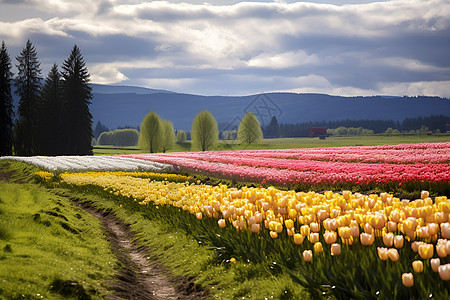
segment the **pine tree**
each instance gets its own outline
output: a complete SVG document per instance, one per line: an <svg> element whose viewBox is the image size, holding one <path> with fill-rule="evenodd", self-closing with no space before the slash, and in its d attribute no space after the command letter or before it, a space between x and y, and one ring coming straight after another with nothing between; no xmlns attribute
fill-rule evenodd
<svg viewBox="0 0 450 300"><path fill-rule="evenodd" d="M64 102L64 114L65 122L63 138L65 145L65 154L87 155L92 153L92 140L93 136L92 127L92 115L89 107L92 97L92 89L90 85L90 75L78 46L75 44L69 56L64 62L62 74L62 82Z"/></svg>
<svg viewBox="0 0 450 300"><path fill-rule="evenodd" d="M13 139L12 135L13 123L13 103L11 89L11 82L13 74L11 71L12 64L4 41L2 41L2 46L0 50L0 156L8 155L12 155L12 147Z"/></svg>
<svg viewBox="0 0 450 300"><path fill-rule="evenodd" d="M62 139L64 122L62 116L63 111L61 74L58 70L58 67L55 63L47 76L41 91L41 95L36 116L36 126L40 132L36 136L36 154L45 155L55 155L62 154L64 145Z"/></svg>
<svg viewBox="0 0 450 300"><path fill-rule="evenodd" d="M35 145L34 136L36 128L35 126L35 112L40 93L41 79L42 81L40 65L38 61L36 49L32 44L30 40L28 40L25 47L16 59L19 63L16 67L18 68L18 72L15 84L16 88L16 93L20 98L18 108L18 118L15 129L15 140L14 147L16 155L22 155L26 156L33 155Z"/></svg>

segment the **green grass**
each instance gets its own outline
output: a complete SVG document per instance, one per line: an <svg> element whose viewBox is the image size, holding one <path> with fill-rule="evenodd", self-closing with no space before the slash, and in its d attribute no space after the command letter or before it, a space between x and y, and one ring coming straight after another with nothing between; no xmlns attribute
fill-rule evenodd
<svg viewBox="0 0 450 300"><path fill-rule="evenodd" d="M63 298L90 299L102 299L108 293L106 281L117 272L117 262L102 232L99 220L74 205L68 198L57 196L39 185L33 184L17 184L0 181L0 299L7 299L59 299ZM20 164L11 163L13 168Z"/></svg>
<svg viewBox="0 0 450 300"><path fill-rule="evenodd" d="M153 212L149 212L149 207L138 205L134 201L102 192L97 187L85 188L81 189L59 189L59 193L63 192L69 196L79 198L101 209L112 212L118 217L126 222L137 235L135 240L139 245L149 247L153 258L170 270L174 277L178 276L193 279L197 285L206 290L211 299L309 299L309 293L303 288L292 280L291 276L273 268L265 262L261 263L253 263L240 259L234 264L229 261L230 257L224 257L215 249L201 243L201 238L196 235L185 230L193 223L204 224L191 215L183 212L180 219L168 218L166 213L158 213L159 208L166 209L167 207L156 207L152 206ZM176 212L173 217L177 218L179 216Z"/></svg>
<svg viewBox="0 0 450 300"><path fill-rule="evenodd" d="M262 143L248 145L240 144L235 140L219 140L215 150L221 151L226 150L280 149L299 148L332 147L355 146L390 145L402 144L425 143L450 142L450 134L414 135L401 134L399 135L381 135L359 136L331 136L323 140L316 138L288 138L264 139ZM136 154L144 152L136 147L94 146L94 155ZM191 151L191 143L189 141L180 144L178 143L168 152L180 152Z"/></svg>

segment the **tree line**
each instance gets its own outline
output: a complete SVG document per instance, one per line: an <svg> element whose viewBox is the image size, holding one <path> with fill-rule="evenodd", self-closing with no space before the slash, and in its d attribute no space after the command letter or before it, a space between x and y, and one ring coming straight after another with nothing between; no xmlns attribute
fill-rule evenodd
<svg viewBox="0 0 450 300"><path fill-rule="evenodd" d="M294 124L278 123L277 117L273 117L268 125L262 128L265 138L294 137L308 137L309 131L312 127L322 127L334 130L344 134L348 134L348 129L351 127L350 134L371 134L388 133L392 133L391 130L395 130L399 133L422 133L426 127L428 131L445 133L450 130L450 117L443 115L433 116L426 117L407 118L402 121L384 120L351 120L329 121L304 122ZM346 133L343 128L347 129Z"/></svg>
<svg viewBox="0 0 450 300"><path fill-rule="evenodd" d="M17 74L15 78L12 69L12 63L4 40L0 52L0 155L18 155L22 156L41 155L87 155L92 154L92 116L90 112L89 105L92 98L92 89L90 85L90 75L80 50L77 45L73 47L67 59L65 59L60 71L56 62L44 79L41 74L42 72L36 49L29 39L24 48L16 58ZM19 98L16 117L13 109L12 86L15 86L15 93Z"/></svg>

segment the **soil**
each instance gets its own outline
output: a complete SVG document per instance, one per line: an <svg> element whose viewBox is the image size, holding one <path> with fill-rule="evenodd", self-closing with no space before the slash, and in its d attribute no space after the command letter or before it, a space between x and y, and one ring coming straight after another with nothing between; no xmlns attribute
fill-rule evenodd
<svg viewBox="0 0 450 300"><path fill-rule="evenodd" d="M127 225L113 214L99 210L86 203L79 203L80 207L101 220L104 229L113 251L120 262L122 269L116 278L112 281L111 286L114 291L108 299L114 300L119 299L166 299L171 300L176 299L185 300L205 298L206 293L199 288L192 279L170 276L170 272L159 263L157 259L151 256L151 249L146 247L139 247L132 241L135 235Z"/></svg>

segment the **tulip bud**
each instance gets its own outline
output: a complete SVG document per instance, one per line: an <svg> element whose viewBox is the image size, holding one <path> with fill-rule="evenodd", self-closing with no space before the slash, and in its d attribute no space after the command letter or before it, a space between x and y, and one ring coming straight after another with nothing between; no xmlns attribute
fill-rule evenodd
<svg viewBox="0 0 450 300"><path fill-rule="evenodd" d="M260 224L255 223L251 225L251 232L254 233L259 233L260 229Z"/></svg>
<svg viewBox="0 0 450 300"><path fill-rule="evenodd" d="M442 243L438 243L436 246L436 251L439 257L444 258L447 256L446 245L447 244Z"/></svg>
<svg viewBox="0 0 450 300"><path fill-rule="evenodd" d="M383 242L386 247L392 247L394 241L394 237L393 233L388 233L383 235Z"/></svg>
<svg viewBox="0 0 450 300"><path fill-rule="evenodd" d="M323 234L324 239L327 244L332 244L336 242L337 236L336 232L332 231L328 231Z"/></svg>
<svg viewBox="0 0 450 300"><path fill-rule="evenodd" d="M440 225L441 227L442 237L446 239L450 239L450 225L447 221L447 223L441 223Z"/></svg>
<svg viewBox="0 0 450 300"><path fill-rule="evenodd" d="M381 260L386 261L388 258L388 249L386 248L381 247L377 247L378 255Z"/></svg>
<svg viewBox="0 0 450 300"><path fill-rule="evenodd" d="M360 241L362 245L367 246L372 245L372 244L374 241L375 236L373 234L361 233L360 236Z"/></svg>
<svg viewBox="0 0 450 300"><path fill-rule="evenodd" d="M412 287L414 284L414 278L412 273L403 273L402 276L402 282L405 287Z"/></svg>
<svg viewBox="0 0 450 300"><path fill-rule="evenodd" d="M263 219L263 214L259 212L258 211L255 215L255 220L257 223L261 223Z"/></svg>
<svg viewBox="0 0 450 300"><path fill-rule="evenodd" d="M281 233L283 230L283 226L282 224L277 222L276 225L275 231L278 233Z"/></svg>
<svg viewBox="0 0 450 300"><path fill-rule="evenodd" d="M422 200L428 198L429 196L429 192L427 191L422 191L421 194L421 198Z"/></svg>
<svg viewBox="0 0 450 300"><path fill-rule="evenodd" d="M401 235L398 235L394 236L394 244L395 248L399 248L398 249L403 247L404 241L404 237Z"/></svg>
<svg viewBox="0 0 450 300"><path fill-rule="evenodd" d="M314 245L314 252L317 253L322 253L323 251L323 247L321 242L316 242Z"/></svg>
<svg viewBox="0 0 450 300"><path fill-rule="evenodd" d="M226 224L226 223L225 219L219 219L218 222L219 227L221 228L225 228Z"/></svg>
<svg viewBox="0 0 450 300"><path fill-rule="evenodd" d="M370 224L366 223L364 225L364 229L365 233L370 234L374 233L373 232L373 228Z"/></svg>
<svg viewBox="0 0 450 300"><path fill-rule="evenodd" d="M302 244L304 240L304 236L300 234L296 233L298 234L294 234L294 243L298 245Z"/></svg>
<svg viewBox="0 0 450 300"><path fill-rule="evenodd" d="M294 227L294 223L293 220L289 219L288 219L286 220L285 221L285 225L287 229L290 229Z"/></svg>
<svg viewBox="0 0 450 300"><path fill-rule="evenodd" d="M424 243L420 245L419 244L418 250L420 257L425 260L430 258L434 256L433 255L434 249L433 244L428 244Z"/></svg>
<svg viewBox="0 0 450 300"><path fill-rule="evenodd" d="M440 259L438 258L434 258L430 260L431 267L434 272L438 272L438 269L440 265Z"/></svg>
<svg viewBox="0 0 450 300"><path fill-rule="evenodd" d="M271 238L275 239L276 238L278 237L278 233L274 231L270 231L270 234Z"/></svg>
<svg viewBox="0 0 450 300"><path fill-rule="evenodd" d="M341 251L341 245L336 243L333 243L331 246L331 255L335 256L340 255Z"/></svg>
<svg viewBox="0 0 450 300"><path fill-rule="evenodd" d="M196 218L199 220L203 219L202 218L202 214L203 213L200 212L196 213Z"/></svg>
<svg viewBox="0 0 450 300"><path fill-rule="evenodd" d="M303 257L305 262L310 262L312 259L313 254L311 250L305 250L303 253Z"/></svg>
<svg viewBox="0 0 450 300"><path fill-rule="evenodd" d="M310 233L310 227L307 225L302 225L300 229L300 233L304 236L308 236Z"/></svg>
<svg viewBox="0 0 450 300"><path fill-rule="evenodd" d="M412 263L412 264L414 272L419 273L423 272L423 262L421 260L417 260Z"/></svg>
<svg viewBox="0 0 450 300"><path fill-rule="evenodd" d="M313 221L310 225L310 228L312 232L318 232L320 231L320 227L318 223L314 222Z"/></svg>
<svg viewBox="0 0 450 300"><path fill-rule="evenodd" d="M394 232L397 231L397 223L392 221L388 221L387 226L387 227L390 232Z"/></svg>
<svg viewBox="0 0 450 300"><path fill-rule="evenodd" d="M310 233L309 237L308 235L308 240L313 244L319 241L319 233Z"/></svg>
<svg viewBox="0 0 450 300"><path fill-rule="evenodd" d="M438 267L438 269L439 275L442 280L446 281L450 280L450 264L446 264Z"/></svg>
<svg viewBox="0 0 450 300"><path fill-rule="evenodd" d="M392 248L388 250L388 256L391 261L395 262L399 260L399 254L397 249L393 248Z"/></svg>

